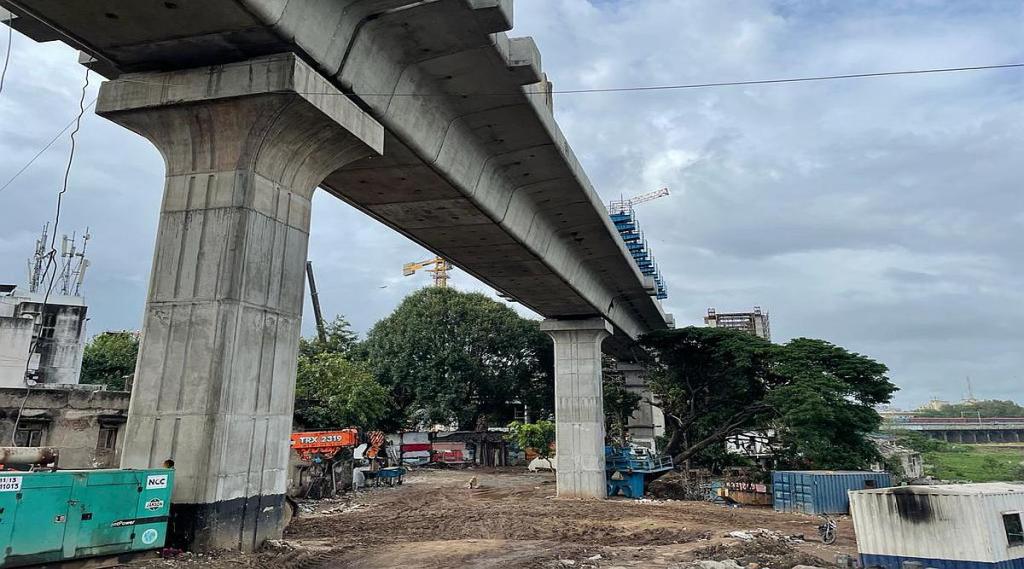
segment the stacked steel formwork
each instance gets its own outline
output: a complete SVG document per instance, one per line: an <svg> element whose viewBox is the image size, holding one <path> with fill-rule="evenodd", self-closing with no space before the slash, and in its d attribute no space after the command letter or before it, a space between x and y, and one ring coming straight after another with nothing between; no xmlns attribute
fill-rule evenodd
<svg viewBox="0 0 1024 569"><path fill-rule="evenodd" d="M652 253L636 219L635 212L631 204L624 202L612 202L609 212L611 219L642 274L653 277L656 284L656 298L661 299L667 298L667 287Z"/></svg>

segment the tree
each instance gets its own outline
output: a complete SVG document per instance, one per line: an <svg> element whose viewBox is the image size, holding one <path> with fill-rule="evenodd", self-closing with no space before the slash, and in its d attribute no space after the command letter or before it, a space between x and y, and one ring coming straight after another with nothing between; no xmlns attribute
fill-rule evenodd
<svg viewBox="0 0 1024 569"><path fill-rule="evenodd" d="M1024 417L1024 408L1013 401L988 400L973 401L944 406L938 409L923 409L918 411L919 416L928 417L979 417L983 418L1002 417Z"/></svg>
<svg viewBox="0 0 1024 569"><path fill-rule="evenodd" d="M799 338L773 349L774 372L779 378L766 399L773 411L779 445L777 457L790 466L809 466L832 469L858 469L880 459L877 448L867 437L880 427L882 419L874 409L876 405L889 402L897 388L888 379L886 365L822 340Z"/></svg>
<svg viewBox="0 0 1024 569"><path fill-rule="evenodd" d="M327 352L351 356L358 344L358 335L351 330L350 324L342 315L337 315L334 320L325 324L325 341L321 341L317 335L309 339L300 337L299 346L299 354L307 356Z"/></svg>
<svg viewBox="0 0 1024 569"><path fill-rule="evenodd" d="M882 422L873 406L888 402L897 388L886 378L887 368L881 363L821 340L800 338L783 345L775 345L750 335L725 329L691 328L651 333L641 340L658 362L651 376L652 389L661 402L670 436L667 448L679 464L697 456L710 446L721 444L727 437L749 431L774 431L778 442L777 459L785 465L820 468L863 468L878 458L877 449L867 438Z"/></svg>
<svg viewBox="0 0 1024 569"><path fill-rule="evenodd" d="M670 435L666 450L678 464L683 464L706 447L763 424L771 409L766 399L772 380L770 366L771 344L759 338L725 329L688 327L680 329L654 332L643 337L640 343L650 350L656 362L649 375L652 390L660 402Z"/></svg>
<svg viewBox="0 0 1024 569"><path fill-rule="evenodd" d="M423 289L408 296L392 314L379 322L371 329L363 346L366 358L379 381L390 390L395 403L413 423L454 425L461 429L472 430L488 422L508 421L514 403L528 404L534 416L543 416L553 402L550 370L542 369L541 360L550 357L550 340L540 332L537 323L520 317L510 308L478 293L463 293L453 289L432 287Z"/></svg>
<svg viewBox="0 0 1024 569"><path fill-rule="evenodd" d="M299 355L296 385L296 417L309 429L333 429L355 426L370 431L384 424L390 409L390 398L387 390L378 383L366 365L349 361L340 353L322 352L311 355Z"/></svg>
<svg viewBox="0 0 1024 569"><path fill-rule="evenodd" d="M124 390L126 386L126 380L133 376L138 356L139 344L138 336L134 333L128 332L104 332L94 337L85 347L83 353L80 383L89 384L100 384L111 390Z"/></svg>
<svg viewBox="0 0 1024 569"><path fill-rule="evenodd" d="M555 440L556 434L556 426L553 421L541 420L534 423L527 424L516 421L508 425L509 431L505 438L523 450L534 449L539 457L547 461L549 468L554 469L550 459L552 452L551 447Z"/></svg>
<svg viewBox="0 0 1024 569"><path fill-rule="evenodd" d="M892 434L898 444L918 452L923 453L942 451L948 451L951 447L950 443L930 437L920 432L905 430L893 430Z"/></svg>

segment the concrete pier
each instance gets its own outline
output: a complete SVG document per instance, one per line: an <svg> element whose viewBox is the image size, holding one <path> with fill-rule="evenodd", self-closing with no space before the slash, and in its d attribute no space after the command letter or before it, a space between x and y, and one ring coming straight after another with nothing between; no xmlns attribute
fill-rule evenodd
<svg viewBox="0 0 1024 569"><path fill-rule="evenodd" d="M604 448L605 442L602 377L602 341L612 333L612 326L601 317L581 320L544 320L540 328L554 340L557 493L558 497L602 499L606 497L606 482Z"/></svg>
<svg viewBox="0 0 1024 569"><path fill-rule="evenodd" d="M629 419L627 427L631 442L651 449L656 452L656 438L664 433L664 418L660 408L655 407L652 403L654 396L645 378L645 368L641 364L628 362L616 362L615 371L622 373L627 391L638 395L641 399L636 409Z"/></svg>
<svg viewBox="0 0 1024 569"><path fill-rule="evenodd" d="M198 550L227 549L253 550L265 539L281 537L301 311L312 193L327 175L345 164L383 151L383 128L295 55L287 54L183 71L125 75L102 86L97 113L146 137L158 147L166 162L166 180L136 376L122 458L122 468L154 467L172 459L177 472L173 496L171 544Z"/></svg>

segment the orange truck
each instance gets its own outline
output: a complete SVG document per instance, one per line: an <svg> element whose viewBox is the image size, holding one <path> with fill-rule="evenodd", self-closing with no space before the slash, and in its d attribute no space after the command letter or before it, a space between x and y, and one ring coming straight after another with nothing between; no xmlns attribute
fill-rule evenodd
<svg viewBox="0 0 1024 569"><path fill-rule="evenodd" d="M359 429L349 428L332 431L299 432L291 434L291 446L303 460L310 460L316 455L320 455L325 458L332 458L341 450L347 448L353 448L359 445Z"/></svg>

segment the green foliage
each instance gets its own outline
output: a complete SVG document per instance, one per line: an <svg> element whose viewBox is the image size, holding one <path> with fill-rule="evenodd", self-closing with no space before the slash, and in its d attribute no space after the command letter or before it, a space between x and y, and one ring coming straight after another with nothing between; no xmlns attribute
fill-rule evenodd
<svg viewBox="0 0 1024 569"><path fill-rule="evenodd" d="M87 384L100 384L111 390L124 390L126 386L126 379L132 377L134 373L139 349L139 341L135 334L128 332L104 332L94 337L85 347L83 352L81 378L79 382Z"/></svg>
<svg viewBox="0 0 1024 569"><path fill-rule="evenodd" d="M357 334L351 330L349 322L342 316L338 314L333 321L325 323L325 341L320 341L318 334L309 339L300 337L299 346L299 355L310 356L322 353L334 353L351 357L358 344Z"/></svg>
<svg viewBox="0 0 1024 569"><path fill-rule="evenodd" d="M649 374L651 388L661 402L670 436L666 451L674 455L677 463L683 463L709 445L720 443L728 436L755 428L764 423L771 409L765 400L773 381L770 364L771 344L757 337L720 328L687 327L648 334L641 339L642 344L651 351L658 364Z"/></svg>
<svg viewBox="0 0 1024 569"><path fill-rule="evenodd" d="M944 441L930 437L919 432L903 430L895 430L891 432L895 438L895 442L902 446L921 453L934 452L949 452L953 446Z"/></svg>
<svg viewBox="0 0 1024 569"><path fill-rule="evenodd" d="M505 439L524 450L530 448L534 449L541 458L548 459L552 455L551 446L555 442L556 426L553 421L541 420L534 423L526 424L516 421L508 424L509 432Z"/></svg>
<svg viewBox="0 0 1024 569"><path fill-rule="evenodd" d="M926 468L926 474L942 480L968 481L975 482L1020 481L1024 480L1024 449L1018 447L994 445L947 445L943 449L924 453L923 458Z"/></svg>
<svg viewBox="0 0 1024 569"><path fill-rule="evenodd" d="M334 429L355 426L369 431L379 427L389 413L390 405L389 395L386 389L377 383L369 369L363 364L349 361L342 354L326 352L298 356L298 368L296 384L296 417L309 429Z"/></svg>
<svg viewBox="0 0 1024 569"><path fill-rule="evenodd" d="M660 364L651 375L652 389L662 403L670 436L667 450L680 462L717 456L713 450L705 451L707 447L720 444L727 437L751 430L775 431L778 443L777 456L784 466L814 468L863 468L878 458L877 450L867 438L882 421L873 406L889 401L896 388L887 378L885 365L821 340L797 339L783 345L774 345L750 335L726 329L692 327L649 334L641 340Z"/></svg>
<svg viewBox="0 0 1024 569"><path fill-rule="evenodd" d="M376 377L389 390L396 405L410 422L421 424L453 424L462 429L475 429L489 422L504 422L512 417L513 401L528 404L534 416L547 416L553 401L553 378L544 363L552 360L550 340L540 331L537 323L520 317L510 308L478 293L464 293L448 288L424 288L407 297L394 312L371 329L362 347Z"/></svg>
<svg viewBox="0 0 1024 569"><path fill-rule="evenodd" d="M980 417L984 418L999 417L1024 417L1024 408L1013 401L991 400L983 400L985 401L968 402L945 406L939 409L923 409L918 411L918 415L924 417Z"/></svg>
<svg viewBox="0 0 1024 569"><path fill-rule="evenodd" d="M881 458L875 446L867 437L881 425L881 418L873 407L889 401L897 388L888 380L886 366L871 359L821 340L798 338L784 345L774 347L773 367L780 380L765 398L776 414L773 421L781 427L777 432L780 445L778 456L787 466L835 469L860 469Z"/></svg>

